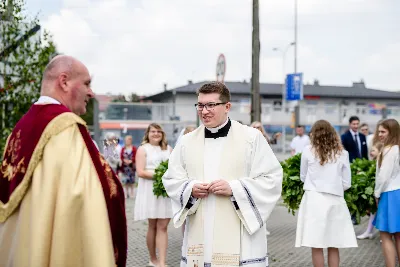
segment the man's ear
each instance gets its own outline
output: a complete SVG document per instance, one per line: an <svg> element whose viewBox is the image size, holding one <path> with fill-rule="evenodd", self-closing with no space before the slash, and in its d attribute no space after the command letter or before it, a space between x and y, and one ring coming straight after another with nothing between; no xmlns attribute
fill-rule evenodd
<svg viewBox="0 0 400 267"><path fill-rule="evenodd" d="M58 83L60 87L61 87L63 91L67 91L68 89L68 84L67 86L68 78L69 78L67 73L61 73L58 77Z"/></svg>
<svg viewBox="0 0 400 267"><path fill-rule="evenodd" d="M230 102L229 101L226 105L226 112L229 112L231 108L231 106L232 106Z"/></svg>

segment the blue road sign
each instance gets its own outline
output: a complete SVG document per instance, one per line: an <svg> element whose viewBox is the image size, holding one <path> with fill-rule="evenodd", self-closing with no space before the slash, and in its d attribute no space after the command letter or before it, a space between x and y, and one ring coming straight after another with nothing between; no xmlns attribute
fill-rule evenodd
<svg viewBox="0 0 400 267"><path fill-rule="evenodd" d="M303 98L303 73L296 73L292 74L288 74L286 78L286 100L289 101L302 100Z"/></svg>

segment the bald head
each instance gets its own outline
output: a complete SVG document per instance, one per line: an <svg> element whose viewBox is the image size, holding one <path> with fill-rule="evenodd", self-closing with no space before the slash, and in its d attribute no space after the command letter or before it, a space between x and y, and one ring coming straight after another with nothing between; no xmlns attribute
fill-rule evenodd
<svg viewBox="0 0 400 267"><path fill-rule="evenodd" d="M64 55L60 55L53 58L46 67L43 75L41 87L41 95L54 98L67 107L76 114L81 115L86 112L86 105L90 98L94 97L93 91L90 89L91 79L89 72L85 65L78 60L70 56Z"/></svg>
<svg viewBox="0 0 400 267"><path fill-rule="evenodd" d="M70 56L64 55L58 55L51 60L47 65L43 74L42 83L42 90L54 89L46 85L53 82L62 74L66 74L71 78L79 73L77 72L84 70L88 71L85 66L81 62L74 58Z"/></svg>

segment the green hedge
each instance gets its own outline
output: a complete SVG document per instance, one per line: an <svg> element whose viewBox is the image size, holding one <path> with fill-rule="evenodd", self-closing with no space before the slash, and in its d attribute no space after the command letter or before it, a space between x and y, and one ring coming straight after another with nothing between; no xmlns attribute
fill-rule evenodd
<svg viewBox="0 0 400 267"><path fill-rule="evenodd" d="M352 183L351 188L346 191L344 197L348 206L350 213L356 216L357 221L359 222L361 217L365 216L368 210L373 213L377 210L374 197L375 177L375 162L364 159L357 159L351 163ZM300 170L301 154L298 154L282 162L281 163L283 170L282 197L284 204L293 215L298 210L304 192L303 188L304 184L300 179ZM158 197L168 197L167 193L162 182L162 177L168 168L168 161L163 161L155 170L153 189L153 193Z"/></svg>

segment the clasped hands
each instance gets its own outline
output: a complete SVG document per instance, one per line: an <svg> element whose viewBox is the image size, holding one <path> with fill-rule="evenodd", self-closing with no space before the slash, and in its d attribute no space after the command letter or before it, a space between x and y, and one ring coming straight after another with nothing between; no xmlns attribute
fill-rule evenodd
<svg viewBox="0 0 400 267"><path fill-rule="evenodd" d="M192 196L196 198L205 198L207 197L209 193L211 193L222 196L232 196L232 190L228 182L224 180L216 180L210 183L198 183L193 185L192 192Z"/></svg>

